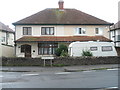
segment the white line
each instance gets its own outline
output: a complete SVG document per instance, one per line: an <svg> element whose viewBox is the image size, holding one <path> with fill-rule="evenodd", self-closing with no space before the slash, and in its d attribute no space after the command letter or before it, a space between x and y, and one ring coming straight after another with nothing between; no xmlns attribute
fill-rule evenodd
<svg viewBox="0 0 120 90"><path fill-rule="evenodd" d="M108 89L114 89L119 87L107 87L109 88L105 88Z"/></svg>
<svg viewBox="0 0 120 90"><path fill-rule="evenodd" d="M82 71L85 72L93 72L91 71Z"/></svg>
<svg viewBox="0 0 120 90"><path fill-rule="evenodd" d="M59 73L54 73L57 74L70 74L70 72L57 72Z"/></svg>
<svg viewBox="0 0 120 90"><path fill-rule="evenodd" d="M95 72L97 70L90 70L88 71L82 71L85 72Z"/></svg>
<svg viewBox="0 0 120 90"><path fill-rule="evenodd" d="M1 79L3 76L0 76Z"/></svg>
<svg viewBox="0 0 120 90"><path fill-rule="evenodd" d="M118 70L118 68L114 68L116 69L106 69L109 70Z"/></svg>
<svg viewBox="0 0 120 90"><path fill-rule="evenodd" d="M24 74L21 76L35 76L40 74Z"/></svg>

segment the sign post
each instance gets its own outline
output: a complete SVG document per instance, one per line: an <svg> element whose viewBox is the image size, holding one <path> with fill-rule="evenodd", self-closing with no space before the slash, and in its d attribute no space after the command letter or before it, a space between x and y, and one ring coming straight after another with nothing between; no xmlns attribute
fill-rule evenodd
<svg viewBox="0 0 120 90"><path fill-rule="evenodd" d="M49 57L47 56L45 57L44 55L41 59L45 60L44 61L44 66L46 66L46 60L50 60L50 64L52 68L52 60L55 58L50 56Z"/></svg>

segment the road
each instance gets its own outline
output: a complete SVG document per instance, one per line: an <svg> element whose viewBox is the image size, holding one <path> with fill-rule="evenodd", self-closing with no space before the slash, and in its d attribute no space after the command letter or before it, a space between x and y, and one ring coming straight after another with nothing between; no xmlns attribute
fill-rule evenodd
<svg viewBox="0 0 120 90"><path fill-rule="evenodd" d="M118 87L118 69L110 69L108 70L96 70L98 71L93 70L89 71L75 72L61 72L57 71L53 72L50 71L46 72L0 72L0 78L2 78L2 82L1 83L3 88L103 88L114 87Z"/></svg>

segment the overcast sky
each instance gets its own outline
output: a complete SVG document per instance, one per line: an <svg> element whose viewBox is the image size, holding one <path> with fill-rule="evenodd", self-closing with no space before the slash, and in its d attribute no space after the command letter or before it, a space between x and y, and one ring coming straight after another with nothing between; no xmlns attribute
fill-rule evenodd
<svg viewBox="0 0 120 90"><path fill-rule="evenodd" d="M9 25L13 30L14 26L12 26L12 22L13 23L24 18L36 13L47 8L58 8L58 1L60 0L1 0L0 3L1 3L0 8L0 21L7 25ZM67 8L74 8L82 11L86 13L94 16L104 20L111 23L116 23L118 20L118 3L120 0L64 0L64 7Z"/></svg>

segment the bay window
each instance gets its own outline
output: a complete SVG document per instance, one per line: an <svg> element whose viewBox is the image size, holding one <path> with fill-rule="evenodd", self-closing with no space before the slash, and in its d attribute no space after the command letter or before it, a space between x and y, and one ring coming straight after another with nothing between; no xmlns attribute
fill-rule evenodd
<svg viewBox="0 0 120 90"><path fill-rule="evenodd" d="M38 54L41 55L51 55L55 54L55 49L58 48L58 44L56 43L38 43Z"/></svg>

